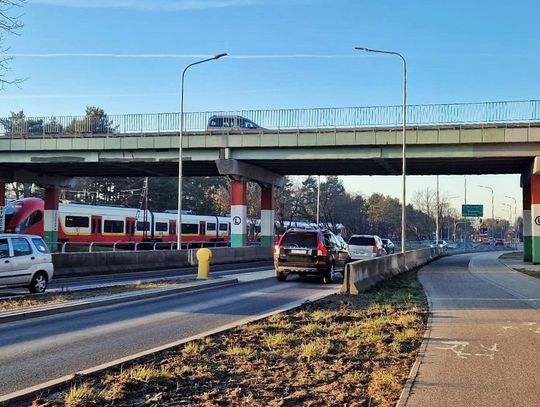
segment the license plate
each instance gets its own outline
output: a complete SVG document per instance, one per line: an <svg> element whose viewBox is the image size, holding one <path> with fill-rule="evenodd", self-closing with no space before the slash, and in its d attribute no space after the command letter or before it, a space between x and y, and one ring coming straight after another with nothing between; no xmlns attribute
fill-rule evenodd
<svg viewBox="0 0 540 407"><path fill-rule="evenodd" d="M298 254L303 255L307 254L307 251L306 250L296 249L291 249L290 252L290 254Z"/></svg>

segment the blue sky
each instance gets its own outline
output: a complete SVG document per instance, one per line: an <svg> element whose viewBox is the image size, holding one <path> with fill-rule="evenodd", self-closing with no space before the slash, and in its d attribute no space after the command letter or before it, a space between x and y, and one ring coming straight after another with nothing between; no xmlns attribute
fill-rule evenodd
<svg viewBox="0 0 540 407"><path fill-rule="evenodd" d="M0 93L0 117L23 108L28 115L55 115L82 114L86 105L98 105L110 113L172 112L178 110L179 76L184 66L202 56L227 51L231 56L190 70L186 88L186 109L191 111L245 109L383 105L401 103L401 65L397 58L359 53L352 49L357 46L396 50L408 57L409 104L532 99L540 98L540 82L537 78L540 59L540 30L535 29L540 18L540 9L535 1L477 1L297 0L28 0L22 18L25 25L19 37L9 36L6 40L15 59L11 64L12 76L27 78L20 88L12 87ZM347 177L346 183L351 189L369 194L374 190L399 196L399 179ZM520 194L518 176L495 177L493 184L504 184L517 198ZM433 177L413 177L410 183L410 191L435 183ZM460 177L445 177L441 188L454 191L462 183ZM480 189L469 198L488 205L490 198ZM495 212L502 216L506 210L496 203Z"/></svg>

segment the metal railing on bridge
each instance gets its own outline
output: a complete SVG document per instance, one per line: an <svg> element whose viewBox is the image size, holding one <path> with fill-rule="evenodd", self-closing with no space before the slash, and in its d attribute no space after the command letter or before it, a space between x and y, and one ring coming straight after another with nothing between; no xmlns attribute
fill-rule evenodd
<svg viewBox="0 0 540 407"><path fill-rule="evenodd" d="M212 116L237 116L248 119L262 127L261 131L292 131L296 130L385 127L397 126L401 124L401 105L391 106L291 109L191 112L185 113L185 130L189 132L205 132L208 121ZM69 116L28 117L16 112L10 117L0 119L0 136L9 137L111 136L146 134L162 134L178 132L179 126L179 113L159 113L137 114ZM475 124L498 125L540 122L540 100L414 105L407 105L407 123L411 126L434 125L471 125ZM246 129L248 133L254 129Z"/></svg>

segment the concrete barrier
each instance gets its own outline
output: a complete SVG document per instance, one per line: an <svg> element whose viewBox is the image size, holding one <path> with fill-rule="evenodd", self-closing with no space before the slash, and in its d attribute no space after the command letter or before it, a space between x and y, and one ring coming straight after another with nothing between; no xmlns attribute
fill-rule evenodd
<svg viewBox="0 0 540 407"><path fill-rule="evenodd" d="M55 278L117 273L138 272L165 269L175 269L197 265L196 254L197 249L184 250L133 251L117 252L75 253L56 253L52 255L55 268ZM272 247L250 246L239 248L231 248L225 247L211 248L213 258L211 264L226 264L256 261L273 260Z"/></svg>
<svg viewBox="0 0 540 407"><path fill-rule="evenodd" d="M341 293L356 295L372 287L382 281L390 278L405 271L413 270L427 263L440 256L439 248L425 248L417 250L408 251L404 254L400 253L376 258L368 260L362 260L353 262L346 265L343 285L341 289Z"/></svg>
<svg viewBox="0 0 540 407"><path fill-rule="evenodd" d="M212 258L211 265L226 264L241 262L243 262L273 260L272 247L254 246L250 246L246 247L236 248L225 247L209 248L212 253ZM191 265L196 265L198 264L196 256L197 249L190 249L189 257Z"/></svg>

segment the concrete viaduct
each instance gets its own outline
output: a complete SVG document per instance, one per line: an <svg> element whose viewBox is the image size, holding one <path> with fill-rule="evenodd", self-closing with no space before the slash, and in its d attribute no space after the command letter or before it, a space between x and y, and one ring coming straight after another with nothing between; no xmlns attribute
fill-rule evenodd
<svg viewBox="0 0 540 407"><path fill-rule="evenodd" d="M238 129L208 132L203 130L208 117L215 116L216 112L192 113L182 140L184 176L223 175L232 178L232 215L242 218L241 226L232 229L232 242L236 247L245 244L246 182L258 182L262 187L262 242L271 245L273 234L273 188L282 186L284 175L399 175L401 171L401 150L402 138L397 107L379 107L391 111L391 119L381 118L380 110L376 120L366 120L367 113L362 110L351 119L343 120L343 109L330 109L334 119L328 119L328 112L315 123L305 120L314 113L303 110L295 115L295 123L291 126L288 112L277 120L275 111L230 112L226 115L255 118L266 128L252 130ZM421 116L407 128L407 175L495 174L522 174L525 259L540 263L540 227L535 220L540 214L540 164L537 158L540 151L540 101L474 104L408 106L411 117ZM177 176L178 170L179 132L167 128L168 118L157 120L158 124L130 130L126 125L99 133L88 131L68 133L64 131L13 131L13 126L0 135L0 206L5 205L5 183L14 181L38 183L46 188L46 229L48 239L54 239L58 192L62 188L69 188L71 178L85 176ZM417 111L435 111L431 116L421 115ZM109 116L111 122L125 120ZM441 119L442 108L449 112ZM279 125L279 121L286 122L287 126ZM347 117L352 116L348 107Z"/></svg>

